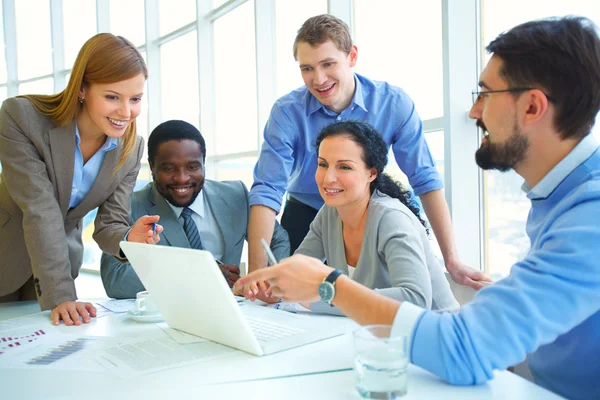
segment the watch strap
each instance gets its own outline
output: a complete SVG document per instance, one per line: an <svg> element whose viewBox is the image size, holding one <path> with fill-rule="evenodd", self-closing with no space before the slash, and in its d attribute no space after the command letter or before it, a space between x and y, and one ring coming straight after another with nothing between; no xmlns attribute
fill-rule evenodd
<svg viewBox="0 0 600 400"><path fill-rule="evenodd" d="M325 278L325 280L333 285L335 285L335 282L339 276L340 276L344 273L341 270L335 269Z"/></svg>

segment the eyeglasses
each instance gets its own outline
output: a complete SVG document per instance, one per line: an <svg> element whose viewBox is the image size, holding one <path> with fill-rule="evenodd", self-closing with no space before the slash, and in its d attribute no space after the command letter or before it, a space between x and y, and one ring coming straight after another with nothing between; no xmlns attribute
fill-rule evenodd
<svg viewBox="0 0 600 400"><path fill-rule="evenodd" d="M510 92L522 92L530 90L534 90L535 88L530 87L526 88L512 88L501 90L487 90L473 91L472 96L473 104L475 104L481 99L489 94L497 93ZM544 93L548 101L552 102L553 100L552 98Z"/></svg>

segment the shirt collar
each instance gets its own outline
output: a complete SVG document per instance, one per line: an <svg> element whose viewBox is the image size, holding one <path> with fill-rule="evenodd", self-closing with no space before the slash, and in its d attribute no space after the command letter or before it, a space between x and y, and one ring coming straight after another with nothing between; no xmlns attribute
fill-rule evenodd
<svg viewBox="0 0 600 400"><path fill-rule="evenodd" d="M308 89L307 89L305 97L307 117L312 114L322 108L323 108L326 113L332 113L332 111L327 110L322 103L318 101L316 97L312 95ZM366 111L368 111L365 105L364 101L363 88L361 83L356 74L354 74L355 86L355 91L351 102L349 108L355 105L360 107Z"/></svg>
<svg viewBox="0 0 600 400"><path fill-rule="evenodd" d="M111 150L117 147L118 145L118 139L113 137L108 137L103 145L99 150L100 151L106 152ZM78 123L75 123L76 143L76 144L79 148L80 140L81 142L80 133L77 124Z"/></svg>
<svg viewBox="0 0 600 400"><path fill-rule="evenodd" d="M204 206L204 201L203 190L201 190L196 198L192 204L188 207L202 218L204 218L205 207ZM182 210L183 212L183 207L178 207L174 205L167 201L167 203L171 208L174 212L178 219L180 217Z"/></svg>
<svg viewBox="0 0 600 400"><path fill-rule="evenodd" d="M532 189L525 181L522 186L522 190L527 193L527 197L532 200L539 199L544 199L548 197L565 178L592 155L598 148L599 144L591 132L581 140L566 157L562 160L536 185Z"/></svg>

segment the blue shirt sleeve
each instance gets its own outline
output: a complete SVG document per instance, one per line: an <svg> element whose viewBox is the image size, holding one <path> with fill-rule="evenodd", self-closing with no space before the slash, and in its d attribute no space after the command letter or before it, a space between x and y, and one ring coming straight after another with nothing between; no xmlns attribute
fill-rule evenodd
<svg viewBox="0 0 600 400"><path fill-rule="evenodd" d="M272 109L264 130L264 140L258 160L254 170L254 182L249 194L249 205L264 205L279 213L284 195L286 191L288 180L291 174L294 163L294 156L295 148L293 128L289 118L285 114L277 101Z"/></svg>
<svg viewBox="0 0 600 400"><path fill-rule="evenodd" d="M479 292L474 301L466 305L459 313L447 314L424 313L413 330L411 356L412 362L454 384L478 384L492 378L494 369L504 369L525 359L527 354L555 341L559 336L567 334L600 310L600 267L599 256L600 230L597 224L597 217L600 201L586 201L564 212L550 223L551 227L535 238L533 249L524 260L514 265L509 276L505 279ZM553 349L548 353L566 352L572 360L574 351L582 358L574 361L590 365L598 362L592 349L577 349L575 336L570 347ZM584 334L598 336L598 331ZM569 366L564 363L559 366L563 370ZM549 223L542 218L542 223Z"/></svg>
<svg viewBox="0 0 600 400"><path fill-rule="evenodd" d="M410 97L403 92L396 100L395 110L389 110L399 118L398 122L400 126L394 135L392 147L396 161L403 173L407 175L410 184L415 194L418 195L434 190L443 189L443 183L440 175L436 168L434 159L426 142L423 132L422 122Z"/></svg>

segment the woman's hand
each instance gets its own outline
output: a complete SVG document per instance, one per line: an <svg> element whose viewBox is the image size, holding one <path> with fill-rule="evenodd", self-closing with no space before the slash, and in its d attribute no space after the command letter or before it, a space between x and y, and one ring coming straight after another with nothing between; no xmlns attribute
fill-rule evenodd
<svg viewBox="0 0 600 400"><path fill-rule="evenodd" d="M157 223L160 218L157 214L152 216L143 216L138 219L131 228L127 236L127 241L132 242L155 244L159 242L160 238L159 234L163 231L163 227ZM153 230L154 224L156 224L156 231Z"/></svg>
<svg viewBox="0 0 600 400"><path fill-rule="evenodd" d="M90 302L83 302L69 301L61 304L52 310L50 316L53 325L59 325L61 319L64 321L65 325L71 326L72 325L81 325L81 319L85 323L90 323L90 317L96 317L96 309Z"/></svg>

